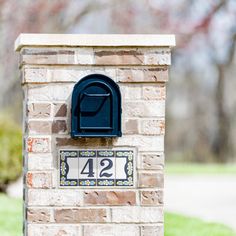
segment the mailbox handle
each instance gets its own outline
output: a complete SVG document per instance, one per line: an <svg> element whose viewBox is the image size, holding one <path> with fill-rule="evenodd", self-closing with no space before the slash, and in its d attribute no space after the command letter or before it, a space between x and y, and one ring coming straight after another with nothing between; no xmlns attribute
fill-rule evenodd
<svg viewBox="0 0 236 236"><path fill-rule="evenodd" d="M110 93L104 94L93 94L83 93L84 96L93 97L109 97L110 95Z"/></svg>

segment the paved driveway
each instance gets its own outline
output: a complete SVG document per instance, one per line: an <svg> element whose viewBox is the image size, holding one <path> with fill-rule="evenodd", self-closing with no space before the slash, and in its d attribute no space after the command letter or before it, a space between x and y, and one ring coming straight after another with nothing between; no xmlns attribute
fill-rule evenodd
<svg viewBox="0 0 236 236"><path fill-rule="evenodd" d="M192 176L186 175L178 176L166 176L165 183L165 210L168 211L185 214L185 215L194 216L198 217L207 221L212 221L222 223L231 227L236 230L236 175L233 176L229 175L198 175Z"/></svg>

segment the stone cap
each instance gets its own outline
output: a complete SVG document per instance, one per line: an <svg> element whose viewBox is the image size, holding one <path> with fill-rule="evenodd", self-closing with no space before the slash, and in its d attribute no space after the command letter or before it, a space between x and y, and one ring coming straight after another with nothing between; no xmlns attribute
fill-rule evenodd
<svg viewBox="0 0 236 236"><path fill-rule="evenodd" d="M108 46L116 46L114 47L123 46L129 46L152 47L171 47L175 46L175 36L170 34L162 34L158 35L150 34L20 34L15 42L15 51L19 51L22 47L27 46L37 47L48 46L65 46L69 47L90 46L103 46L101 47Z"/></svg>

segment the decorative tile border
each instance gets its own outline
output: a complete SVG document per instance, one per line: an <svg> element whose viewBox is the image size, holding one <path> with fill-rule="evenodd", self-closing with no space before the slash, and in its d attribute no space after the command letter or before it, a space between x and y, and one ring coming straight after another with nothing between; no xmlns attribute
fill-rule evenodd
<svg viewBox="0 0 236 236"><path fill-rule="evenodd" d="M86 150L59 150L60 164L60 187L79 187L77 186L86 187L130 187L134 186L134 150L115 150L111 149L101 150Z"/></svg>

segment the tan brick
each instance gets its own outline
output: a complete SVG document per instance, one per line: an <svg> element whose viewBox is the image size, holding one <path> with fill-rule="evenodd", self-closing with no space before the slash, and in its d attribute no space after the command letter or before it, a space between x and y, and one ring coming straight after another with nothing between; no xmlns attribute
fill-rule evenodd
<svg viewBox="0 0 236 236"><path fill-rule="evenodd" d="M23 49L26 51L22 51L23 54L21 58L21 63L24 64L40 64L44 65L59 64L63 65L66 64L70 65L71 64L79 64L83 65L92 64L93 62L93 52L91 48L81 48L77 49L65 48L64 49L60 48L54 49L48 48L44 48L40 49L38 48L29 52L29 50L27 49Z"/></svg>
<svg viewBox="0 0 236 236"><path fill-rule="evenodd" d="M52 154L44 153L37 154L33 153L28 153L27 161L28 163L28 170L32 171L33 170L52 170L53 168L53 158Z"/></svg>
<svg viewBox="0 0 236 236"><path fill-rule="evenodd" d="M28 124L28 130L29 134L51 134L51 128L52 130L51 126L52 126L50 121L29 121Z"/></svg>
<svg viewBox="0 0 236 236"><path fill-rule="evenodd" d="M142 65L144 61L144 55L140 52L136 50L131 49L123 50L114 50L110 49L112 50L95 50L95 64L100 65Z"/></svg>
<svg viewBox="0 0 236 236"><path fill-rule="evenodd" d="M80 146L87 147L91 147L91 144L92 144L93 147L108 147L112 145L112 140L107 138L93 138L91 143L91 138L81 138L77 139L67 138L56 138L56 145L59 146L76 146L76 147Z"/></svg>
<svg viewBox="0 0 236 236"><path fill-rule="evenodd" d="M46 118L50 117L51 111L51 104L49 103L30 103L29 105L28 103L27 109L27 113L29 118Z"/></svg>
<svg viewBox="0 0 236 236"><path fill-rule="evenodd" d="M81 192L74 189L29 189L28 192L28 205L31 206L80 206L82 203L82 194Z"/></svg>
<svg viewBox="0 0 236 236"><path fill-rule="evenodd" d="M112 146L118 147L121 146L134 146L138 147L139 151L147 151L152 152L150 151L163 152L164 150L164 136L153 136L135 135L123 135L121 138L115 139L112 140Z"/></svg>
<svg viewBox="0 0 236 236"><path fill-rule="evenodd" d="M145 172L147 173L139 173L139 187L143 188L154 187L163 188L164 184L164 178L163 173L151 173Z"/></svg>
<svg viewBox="0 0 236 236"><path fill-rule="evenodd" d="M122 97L122 99L127 101L128 100L140 100L142 97L142 88L140 84L124 84L120 83L120 89Z"/></svg>
<svg viewBox="0 0 236 236"><path fill-rule="evenodd" d="M23 81L21 82L26 83L44 83L49 82L48 71L46 68L36 68L38 67L32 68L33 67L29 68L25 68L23 69L24 73Z"/></svg>
<svg viewBox="0 0 236 236"><path fill-rule="evenodd" d="M46 223L50 222L50 210L48 209L32 208L28 208L27 211L27 221L30 223Z"/></svg>
<svg viewBox="0 0 236 236"><path fill-rule="evenodd" d="M84 77L88 75L96 73L99 74L103 74L109 77L115 81L116 79L116 68L106 67L97 67L95 66L91 68L75 67L71 68L67 68L63 67L64 68L57 67L59 68L48 69L48 72L50 79L51 82L72 82L74 83L79 81Z"/></svg>
<svg viewBox="0 0 236 236"><path fill-rule="evenodd" d="M141 134L148 135L164 135L165 133L165 122L164 120L150 119L148 120L142 120L141 123Z"/></svg>
<svg viewBox="0 0 236 236"><path fill-rule="evenodd" d="M51 150L51 144L49 138L37 138L29 137L27 140L27 148L28 152L39 153L43 153L50 152Z"/></svg>
<svg viewBox="0 0 236 236"><path fill-rule="evenodd" d="M61 103L55 103L54 106L54 113L53 111L54 117L66 117L67 115L67 104Z"/></svg>
<svg viewBox="0 0 236 236"><path fill-rule="evenodd" d="M24 64L53 65L51 64L71 65L75 64L84 65L98 64L99 65L147 65L170 65L171 62L170 57L170 51L168 48L146 49L139 49L139 50L131 48L116 49L112 48L95 49L95 56L92 48L88 48L88 47L76 49L68 48L45 48L26 48L21 51L20 63Z"/></svg>
<svg viewBox="0 0 236 236"><path fill-rule="evenodd" d="M59 134L63 133L62 134L66 132L67 130L67 124L65 120L55 120L54 122L53 120L52 127L52 133L55 134Z"/></svg>
<svg viewBox="0 0 236 236"><path fill-rule="evenodd" d="M135 205L136 203L136 195L134 191L86 191L84 194L84 204L89 205Z"/></svg>
<svg viewBox="0 0 236 236"><path fill-rule="evenodd" d="M49 70L50 81L55 83L56 82L78 82L84 75L85 74L83 70L72 69L64 68L66 67L61 68L60 67L56 68L50 69ZM59 105L61 105L60 103Z"/></svg>
<svg viewBox="0 0 236 236"><path fill-rule="evenodd" d="M70 224L70 223L93 222L97 222L102 223L107 221L107 214L105 209L88 209L80 208L74 209L76 208L72 208L68 209L55 209L54 214L56 224L57 223L66 223Z"/></svg>
<svg viewBox="0 0 236 236"><path fill-rule="evenodd" d="M141 236L163 236L164 234L164 227L163 225L159 225L157 226L141 226Z"/></svg>
<svg viewBox="0 0 236 236"><path fill-rule="evenodd" d="M132 68L133 69L122 68L118 69L117 74L117 81L120 82L124 83L127 82L137 82L141 83L152 82L164 82L168 81L168 69L165 67L160 67L158 68L146 68L142 69Z"/></svg>
<svg viewBox="0 0 236 236"><path fill-rule="evenodd" d="M156 102L150 101L131 101L129 102L125 102L123 105L123 110L125 111L124 116L127 117L164 117L165 115L165 101L154 101Z"/></svg>
<svg viewBox="0 0 236 236"><path fill-rule="evenodd" d="M141 200L141 205L159 205L163 204L163 191L161 190L157 190L155 191L142 191L140 192L141 198L140 196Z"/></svg>
<svg viewBox="0 0 236 236"><path fill-rule="evenodd" d="M35 104L49 104L49 111L45 112L45 108L36 109L31 107L26 116L31 136L25 139L26 159L25 163L27 171L25 180L26 186L26 200L25 204L33 210L38 209L39 216L35 215L35 222L24 223L29 236L39 236L48 235L57 236L61 235L82 236L145 236L152 235L163 236L163 199L162 190L163 186L164 146L165 83L168 79L168 67L170 60L170 48L146 47L137 48L133 47L87 47L83 48L79 47L47 47L31 48L22 47L23 62L31 64L23 66L24 73L25 103ZM85 189L58 188L58 166L57 149L76 148L124 148L130 146L134 147L138 152L135 160L135 188L122 189L89 188ZM77 140L72 139L69 134L70 128L70 106L71 96L75 83L87 75L94 73L104 74L120 84L123 101L122 108L124 112L122 118L123 136L119 138L81 138ZM49 211L49 217L44 222L40 212L45 209ZM65 66L67 65L87 65L85 66ZM45 126L48 121L52 127ZM38 69L33 64L38 64ZM136 173L138 167L138 177Z"/></svg>
<svg viewBox="0 0 236 236"><path fill-rule="evenodd" d="M28 236L82 236L82 234L80 232L80 226L74 225L68 225L70 226L65 225L61 225L45 224L29 224L27 225L28 231Z"/></svg>
<svg viewBox="0 0 236 236"><path fill-rule="evenodd" d="M85 48L78 48L76 49L75 60L75 64L88 65L94 64L94 55L93 48L88 48L89 47Z"/></svg>
<svg viewBox="0 0 236 236"><path fill-rule="evenodd" d="M126 119L124 122L124 127L123 131L124 129L123 133L126 134L138 134L139 132L139 127L138 120L134 119Z"/></svg>
<svg viewBox="0 0 236 236"><path fill-rule="evenodd" d="M132 225L128 224L124 225L116 225L112 224L114 225L84 225L84 235L87 236L140 236L139 229L140 228L136 225Z"/></svg>
<svg viewBox="0 0 236 236"><path fill-rule="evenodd" d="M168 48L156 48L154 49L150 49L145 51L145 64L150 65L170 65L171 63L171 56L170 49Z"/></svg>
<svg viewBox="0 0 236 236"><path fill-rule="evenodd" d="M163 208L161 207L123 207L121 208L113 208L112 211L112 222L119 223L156 223L163 222Z"/></svg>
<svg viewBox="0 0 236 236"><path fill-rule="evenodd" d="M27 91L28 95L27 96L27 100L31 102L36 101L59 101L64 102L71 99L71 94L73 90L74 84L66 83L68 84L62 83L63 84L57 83L53 84L46 84L48 85L42 84L31 84L27 85Z"/></svg>
<svg viewBox="0 0 236 236"><path fill-rule="evenodd" d="M26 181L28 188L51 188L52 186L52 174L49 172L28 172L26 175Z"/></svg>
<svg viewBox="0 0 236 236"><path fill-rule="evenodd" d="M141 156L141 168L144 169L163 169L164 165L164 154L154 153L142 153Z"/></svg>
<svg viewBox="0 0 236 236"><path fill-rule="evenodd" d="M31 49L26 48L21 51L21 63L24 64L75 64L75 50L68 48L63 48L65 49L60 48L56 49L48 48L39 48Z"/></svg>
<svg viewBox="0 0 236 236"><path fill-rule="evenodd" d="M144 86L143 89L143 98L146 100L165 100L166 98L166 89L165 85L163 85L157 84L159 85L154 85Z"/></svg>

